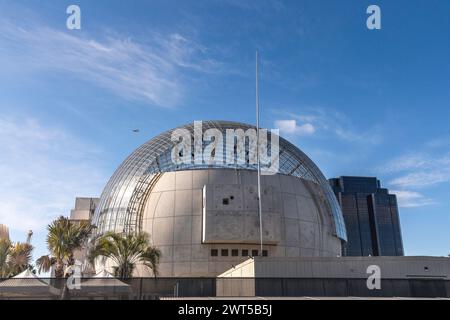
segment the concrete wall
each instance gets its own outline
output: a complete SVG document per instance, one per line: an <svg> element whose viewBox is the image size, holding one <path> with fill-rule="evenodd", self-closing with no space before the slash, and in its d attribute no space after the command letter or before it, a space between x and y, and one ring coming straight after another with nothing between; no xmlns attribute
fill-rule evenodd
<svg viewBox="0 0 450 320"><path fill-rule="evenodd" d="M78 223L82 221L90 221L95 209L99 202L99 198L81 197L77 197L75 201L75 207L71 210L70 215L70 220L75 223ZM82 271L84 275L91 275L95 273L93 269L87 261L88 250L86 247L82 249L78 249L74 251L74 259L82 263ZM99 271L104 268L102 266Z"/></svg>
<svg viewBox="0 0 450 320"><path fill-rule="evenodd" d="M77 197L75 201L75 207L72 211L71 209L70 218L72 220L90 220L91 218L92 213L93 215L95 209L99 202L99 198Z"/></svg>
<svg viewBox="0 0 450 320"><path fill-rule="evenodd" d="M260 244L259 220L257 187L252 185L219 184L213 185L208 184L204 187L203 194L203 199L204 203L202 221L203 219L202 240L203 243L239 243ZM262 214L263 236L263 242L267 244L278 244L282 241L281 236L282 208L281 201L282 193L277 190L272 186L263 186L261 192L262 196L262 208L264 208Z"/></svg>
<svg viewBox="0 0 450 320"><path fill-rule="evenodd" d="M450 280L450 258L444 257L390 257L385 256L381 257L324 257L320 258L310 257L288 258L264 258L256 257L224 272L220 277L244 277L253 275L258 278L367 278L369 274L367 272L368 266L374 265L379 266L381 273L381 278L388 279L409 279L413 278L446 279Z"/></svg>
<svg viewBox="0 0 450 320"><path fill-rule="evenodd" d="M227 169L209 169L172 172L164 173L154 187L147 201L143 216L143 230L149 233L153 244L161 250L160 276L215 276L246 260L247 256L242 257L242 250L259 250L259 225L256 218L255 194L249 191L256 191L257 176L255 171ZM263 212L273 214L263 218L266 242L265 249L270 257L335 256L340 253L340 240L335 236L331 212L321 188L310 182L289 175L262 176L263 196ZM223 198L235 194L234 204L223 207ZM152 276L145 268L137 268L135 276ZM206 185L207 200L203 202L203 190ZM218 249L218 256L211 256L211 249ZM228 256L221 256L221 249L228 249ZM239 256L231 256L231 249L237 249ZM205 236L202 240L203 222L205 222ZM239 229L244 224L250 228Z"/></svg>
<svg viewBox="0 0 450 320"><path fill-rule="evenodd" d="M226 271L217 278L216 283L218 296L239 296L243 297L260 296L331 296L390 297L450 297L450 258L442 257L353 257L317 258L313 257L285 258L264 258L256 257ZM378 266L380 271L380 290L370 290L367 286L367 279L372 273L367 273L367 268L374 265Z"/></svg>
<svg viewBox="0 0 450 320"><path fill-rule="evenodd" d="M252 297L256 295L256 283L255 278L247 278L243 279L237 278L216 278L216 297Z"/></svg>

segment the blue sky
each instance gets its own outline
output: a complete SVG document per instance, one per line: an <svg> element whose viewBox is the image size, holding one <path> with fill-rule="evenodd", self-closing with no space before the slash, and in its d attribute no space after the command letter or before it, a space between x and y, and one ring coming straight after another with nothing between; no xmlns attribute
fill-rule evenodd
<svg viewBox="0 0 450 320"><path fill-rule="evenodd" d="M68 215L76 196L98 196L109 177L124 158L138 146L162 131L194 120L225 119L254 123L254 56L257 48L261 56L261 91L262 125L267 128L280 127L284 136L296 144L316 162L328 178L343 175L378 176L383 185L398 194L405 251L409 255L450 255L450 60L450 2L445 0L427 1L240 1L236 0L188 1L0 1L0 222L9 225L13 241L24 240L28 229L34 230L35 257L45 253L45 226L59 214ZM380 5L382 15L382 30L366 29L366 8L371 4ZM72 3L81 7L82 30L68 30L66 9ZM296 120L295 126L285 120Z"/></svg>

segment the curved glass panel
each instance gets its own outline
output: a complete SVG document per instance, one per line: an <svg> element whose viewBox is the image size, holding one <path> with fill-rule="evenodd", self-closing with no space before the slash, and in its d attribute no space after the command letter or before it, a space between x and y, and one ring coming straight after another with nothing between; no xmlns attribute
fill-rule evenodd
<svg viewBox="0 0 450 320"><path fill-rule="evenodd" d="M137 149L123 162L110 179L103 192L93 220L98 227L98 232L102 233L111 230L121 232L125 230L125 222L129 213L130 200L142 176L163 172L168 172L193 169L226 168L257 170L257 166L248 162L228 164L224 163L210 165L205 163L201 164L176 164L172 161L171 153L175 143L171 141L172 132L177 129L188 129L193 136L194 124L188 124L165 132L148 141ZM337 237L346 241L346 232L342 212L335 196L327 180L317 166L299 149L283 138L279 137L279 173L302 178L314 182L322 187L332 210ZM226 129L241 129L245 131L249 129L257 129L253 126L237 122L223 121L202 121L203 131L213 128L221 131L224 139L223 144L224 157L230 152L235 153L234 144L226 144ZM270 142L270 131L267 138ZM246 150L248 153L248 146L246 142Z"/></svg>

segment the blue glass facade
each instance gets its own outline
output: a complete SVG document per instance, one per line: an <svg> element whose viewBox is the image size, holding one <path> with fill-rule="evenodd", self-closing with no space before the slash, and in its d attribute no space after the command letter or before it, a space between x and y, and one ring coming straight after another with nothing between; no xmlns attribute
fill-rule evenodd
<svg viewBox="0 0 450 320"><path fill-rule="evenodd" d="M381 187L378 179L371 177L344 177L330 179L330 184L337 198L342 210L347 232L347 242L343 247L343 256L400 256L404 255L396 196L389 193L387 189Z"/></svg>

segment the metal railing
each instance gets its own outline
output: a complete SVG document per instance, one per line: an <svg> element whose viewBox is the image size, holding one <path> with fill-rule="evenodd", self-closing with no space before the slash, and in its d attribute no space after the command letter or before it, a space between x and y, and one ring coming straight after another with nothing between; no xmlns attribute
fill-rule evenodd
<svg viewBox="0 0 450 320"><path fill-rule="evenodd" d="M20 279L12 278L10 279L0 279L0 299L82 299L148 300L155 299L191 297L252 297L256 296L273 297L300 297L304 296L315 297L389 297L444 298L450 298L450 280L444 279L426 279L422 278L400 279L383 279L379 290L369 290L366 283L367 279L351 278L211 278L134 278L126 279L104 278L82 278L69 284L67 279L45 278L26 278Z"/></svg>

